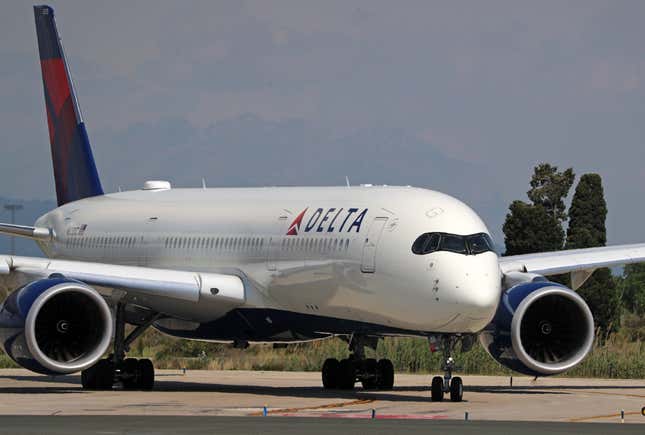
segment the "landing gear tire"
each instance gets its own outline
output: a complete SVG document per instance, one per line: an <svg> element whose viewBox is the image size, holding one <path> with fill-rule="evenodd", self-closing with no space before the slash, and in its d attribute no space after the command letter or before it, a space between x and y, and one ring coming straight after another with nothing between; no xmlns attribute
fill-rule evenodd
<svg viewBox="0 0 645 435"><path fill-rule="evenodd" d="M350 359L344 359L339 362L338 381L338 388L346 390L351 390L354 388L356 379L356 368L354 362Z"/></svg>
<svg viewBox="0 0 645 435"><path fill-rule="evenodd" d="M376 352L379 337L360 334L353 334L343 338L349 344L350 357L339 361L332 359L327 359L323 365L322 372L322 378L324 389L335 388L351 391L359 380L365 390L379 389L388 390L393 388L394 382L394 368L392 362L387 359L377 360L373 358L366 358L365 348L369 348Z"/></svg>
<svg viewBox="0 0 645 435"><path fill-rule="evenodd" d="M451 379L450 388L450 400L453 402L461 402L463 397L463 383L461 377L455 377Z"/></svg>
<svg viewBox="0 0 645 435"><path fill-rule="evenodd" d="M95 374L96 370L94 366L89 368L82 371L81 374L81 382L83 389L92 390L96 389L96 385Z"/></svg>
<svg viewBox="0 0 645 435"><path fill-rule="evenodd" d="M111 359L103 359L93 366L81 372L81 380L83 388L89 390L111 390L114 384L120 381L125 390L151 390L154 385L154 368L152 362L148 359L139 360L132 358L127 358L121 363L117 365L118 371Z"/></svg>
<svg viewBox="0 0 645 435"><path fill-rule="evenodd" d="M439 402L443 400L444 393L443 386L443 378L438 376L433 377L431 387L431 400L434 402Z"/></svg>
<svg viewBox="0 0 645 435"><path fill-rule="evenodd" d="M152 362L148 359L143 359L139 360L132 358L126 358L123 362L120 372L124 389L131 390L151 390L154 385L154 368Z"/></svg>
<svg viewBox="0 0 645 435"><path fill-rule="evenodd" d="M137 359L132 358L128 358L123 361L122 366L120 371L123 376L122 384L123 382L123 388L127 390L133 390L138 388L139 380L139 363Z"/></svg>
<svg viewBox="0 0 645 435"><path fill-rule="evenodd" d="M329 358L325 360L322 369L322 381L324 389L333 389L338 388L339 370L340 365L338 360L334 358Z"/></svg>
<svg viewBox="0 0 645 435"><path fill-rule="evenodd" d="M125 357L133 341L137 338L158 319L162 317L160 313L152 313L140 324L134 328L127 337L125 336L126 314L126 304L118 302L115 311L114 353L108 358L99 361L93 366L81 372L81 382L84 389L93 390L111 390L116 383L120 383L126 390L138 389L143 390L151 390L154 385L154 368L152 362L148 359L139 360Z"/></svg>
<svg viewBox="0 0 645 435"><path fill-rule="evenodd" d="M382 359L378 361L376 369L377 371L378 386L380 389L389 390L393 388L394 382L394 368L392 362L388 359Z"/></svg>
<svg viewBox="0 0 645 435"><path fill-rule="evenodd" d="M365 359L362 365L363 379L361 379L361 383L364 389L375 389L379 387L378 365L376 359Z"/></svg>
<svg viewBox="0 0 645 435"><path fill-rule="evenodd" d="M152 390L154 386L154 378L155 376L154 371L154 367L151 360L147 359L142 359L138 361L139 383L139 389L146 391Z"/></svg>
<svg viewBox="0 0 645 435"><path fill-rule="evenodd" d="M94 366L82 371L81 376L82 385L84 389L95 390L108 390L112 389L114 382L114 377L115 371L113 363L109 359L104 359L97 362Z"/></svg>

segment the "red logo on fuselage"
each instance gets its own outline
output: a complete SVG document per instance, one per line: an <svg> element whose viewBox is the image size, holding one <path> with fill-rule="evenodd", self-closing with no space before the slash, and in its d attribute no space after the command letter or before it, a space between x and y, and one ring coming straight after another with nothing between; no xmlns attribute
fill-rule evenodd
<svg viewBox="0 0 645 435"><path fill-rule="evenodd" d="M298 235L303 218L308 208L307 208L301 212L296 218L290 226L288 230L287 235Z"/></svg>

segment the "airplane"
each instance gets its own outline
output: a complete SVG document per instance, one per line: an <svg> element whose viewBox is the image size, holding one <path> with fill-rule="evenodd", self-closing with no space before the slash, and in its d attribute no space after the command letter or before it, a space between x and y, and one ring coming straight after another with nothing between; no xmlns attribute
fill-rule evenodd
<svg viewBox="0 0 645 435"><path fill-rule="evenodd" d="M491 357L512 370L534 376L556 375L578 365L591 350L594 338L594 319L585 301L575 292L595 269L645 261L645 244L637 244L500 257L494 250L489 231L480 217L464 203L438 191L402 186L215 188L173 188L169 181L147 180L140 190L104 193L51 7L42 4L34 8L58 207L39 218L32 227L0 223L0 233L34 240L47 258L0 255L0 282L13 290L0 307L0 336L5 351L17 364L34 372L53 375L81 372L82 387L93 390L154 388L154 366L149 359L126 358L132 343L150 327L177 338L231 343L243 349L251 343L291 343L339 337L346 341L351 355L341 361L329 357L321 369L323 388L352 390L358 381L367 389L392 389L395 381L392 361L366 357L366 349L375 349L380 339L390 336L422 337L443 353L442 375L431 379L431 400L463 400L463 380L453 374L457 367L453 355L457 345L467 350L479 340ZM572 289L548 280L548 276L571 273Z"/></svg>

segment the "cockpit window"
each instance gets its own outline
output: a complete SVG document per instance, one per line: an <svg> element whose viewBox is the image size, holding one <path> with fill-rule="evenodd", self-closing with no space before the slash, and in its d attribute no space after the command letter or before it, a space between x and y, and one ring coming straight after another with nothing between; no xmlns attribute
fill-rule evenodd
<svg viewBox="0 0 645 435"><path fill-rule="evenodd" d="M450 234L441 234L440 250L441 250L459 253L462 254L466 254L468 253L464 237L456 235Z"/></svg>
<svg viewBox="0 0 645 435"><path fill-rule="evenodd" d="M476 255L485 252L494 251L492 241L488 235L484 233L480 233L466 236L444 233L425 233L417 238L413 244L412 248L412 252L418 255L424 255L432 252L441 251L453 252L466 255Z"/></svg>
<svg viewBox="0 0 645 435"><path fill-rule="evenodd" d="M427 233L420 236L413 244L412 251L416 254L422 255L426 253L433 252L437 250L439 245L440 237L439 233Z"/></svg>
<svg viewBox="0 0 645 435"><path fill-rule="evenodd" d="M470 236L466 238L469 249L469 252L473 255L489 251L493 251L492 242L487 234L481 233Z"/></svg>

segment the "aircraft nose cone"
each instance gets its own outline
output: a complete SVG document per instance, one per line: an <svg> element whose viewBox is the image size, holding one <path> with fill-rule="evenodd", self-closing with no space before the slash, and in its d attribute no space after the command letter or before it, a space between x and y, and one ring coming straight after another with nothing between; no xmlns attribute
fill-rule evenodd
<svg viewBox="0 0 645 435"><path fill-rule="evenodd" d="M496 308L501 296L501 278L497 262L495 262L495 267L482 267L473 271L468 271L464 279L464 285L462 291L461 296L466 304L476 311L487 312L494 311ZM489 262L483 262L485 266Z"/></svg>
<svg viewBox="0 0 645 435"><path fill-rule="evenodd" d="M484 253L473 256L454 257L449 260L442 261L442 272L439 284L439 292L443 300L451 302L462 319L469 319L471 326L474 330L483 329L490 321L494 315L501 296L501 274L496 253Z"/></svg>

